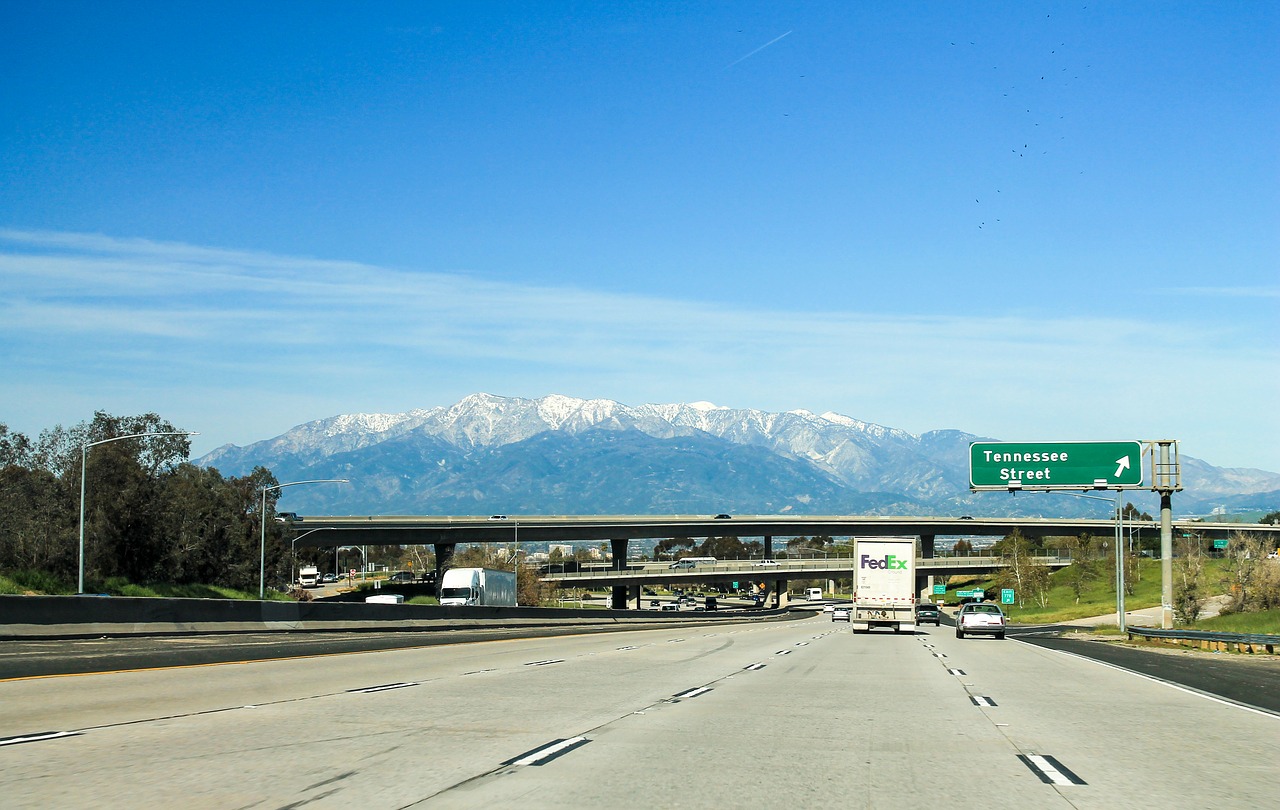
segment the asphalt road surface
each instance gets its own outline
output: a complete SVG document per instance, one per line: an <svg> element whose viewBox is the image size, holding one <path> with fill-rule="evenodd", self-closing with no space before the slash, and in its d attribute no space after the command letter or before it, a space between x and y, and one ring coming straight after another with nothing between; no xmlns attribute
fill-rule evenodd
<svg viewBox="0 0 1280 810"><path fill-rule="evenodd" d="M1280 718L1059 651L1012 640L955 639L951 628L858 635L820 614L811 620L504 640L238 663L4 681L0 683L0 791L5 807L509 807L698 807L756 805L911 807L975 804L988 808L1273 807L1280 778Z"/></svg>

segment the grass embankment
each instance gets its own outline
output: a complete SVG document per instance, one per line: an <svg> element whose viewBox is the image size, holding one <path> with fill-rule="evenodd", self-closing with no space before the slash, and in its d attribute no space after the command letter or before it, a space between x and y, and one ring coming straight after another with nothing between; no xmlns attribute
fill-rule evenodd
<svg viewBox="0 0 1280 810"><path fill-rule="evenodd" d="M1202 620L1196 623L1195 629L1218 632L1280 635L1280 608L1271 610L1248 613L1229 614Z"/></svg>
<svg viewBox="0 0 1280 810"><path fill-rule="evenodd" d="M1046 624L1115 613L1116 601L1113 578L1109 571L1084 584L1078 604L1075 595L1068 583L1069 572L1064 568L1051 574L1046 604L1042 607L1027 594L1017 594L1022 604L1002 605L1011 622L1029 624ZM1126 596L1126 610L1132 610L1160 605L1161 591L1159 560L1140 560L1140 580L1135 583L1135 592ZM999 589L993 580L975 577L952 577L948 582L946 600L949 605L961 601L955 591L976 588Z"/></svg>
<svg viewBox="0 0 1280 810"><path fill-rule="evenodd" d="M1021 606L1017 604L1002 606L1012 623L1031 624L1049 624L1116 613L1116 600L1112 573L1105 571L1084 585L1078 604L1074 593L1068 584L1070 572L1064 568L1050 575L1051 588L1044 608L1028 597ZM1280 634L1280 610L1228 615L1199 621L1190 629L1229 632ZM1125 595L1125 608L1129 611L1158 606L1161 602L1160 560L1142 559L1139 563L1140 580L1135 583L1134 593ZM948 583L945 599L948 604L956 604L960 600L955 591L976 588L998 588L992 580L975 577L952 577ZM1221 578L1223 560L1208 560L1206 566L1206 581L1212 583Z"/></svg>
<svg viewBox="0 0 1280 810"><path fill-rule="evenodd" d="M257 594L212 584L133 583L123 578L113 577L105 580L86 582L86 593L134 597L190 598L253 600L259 599ZM76 593L76 583L62 580L44 572L19 571L0 574L0 594L31 595L70 595ZM291 601L291 597L283 593L267 590L266 600Z"/></svg>

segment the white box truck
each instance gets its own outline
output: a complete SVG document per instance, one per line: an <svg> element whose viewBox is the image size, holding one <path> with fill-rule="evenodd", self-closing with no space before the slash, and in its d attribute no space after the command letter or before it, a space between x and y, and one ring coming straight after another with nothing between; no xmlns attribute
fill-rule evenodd
<svg viewBox="0 0 1280 810"><path fill-rule="evenodd" d="M512 572L481 568L453 568L444 572L438 592L440 605L517 606L516 575Z"/></svg>
<svg viewBox="0 0 1280 810"><path fill-rule="evenodd" d="M892 627L895 632L904 630L914 632L916 595L915 578L916 544L913 537L886 537L882 538L856 538L855 543L855 556L852 628L854 632L867 632L877 626Z"/></svg>
<svg viewBox="0 0 1280 810"><path fill-rule="evenodd" d="M317 587L319 583L319 572L317 566L304 566L300 568L299 577L299 585L304 588L310 588Z"/></svg>

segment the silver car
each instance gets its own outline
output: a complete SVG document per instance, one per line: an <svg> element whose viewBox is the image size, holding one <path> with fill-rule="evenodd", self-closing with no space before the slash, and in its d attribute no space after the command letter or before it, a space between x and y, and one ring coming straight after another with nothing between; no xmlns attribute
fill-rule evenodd
<svg viewBox="0 0 1280 810"><path fill-rule="evenodd" d="M967 635L983 634L992 635L997 639L1004 639L1006 629L1006 618L998 604L985 602L964 604L956 615L956 637L962 639Z"/></svg>

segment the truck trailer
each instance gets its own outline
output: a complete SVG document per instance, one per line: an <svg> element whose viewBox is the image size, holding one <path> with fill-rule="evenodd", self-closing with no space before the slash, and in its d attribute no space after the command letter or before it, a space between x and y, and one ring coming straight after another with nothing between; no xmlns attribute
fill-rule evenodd
<svg viewBox="0 0 1280 810"><path fill-rule="evenodd" d="M444 572L438 591L439 605L516 606L517 602L515 572L481 568L453 568Z"/></svg>
<svg viewBox="0 0 1280 810"><path fill-rule="evenodd" d="M887 537L883 538L856 538L855 543L855 559L852 628L854 632L869 632L872 627L891 627L896 632L904 630L914 632L916 595L915 584L915 564L916 560L915 539L908 537Z"/></svg>

